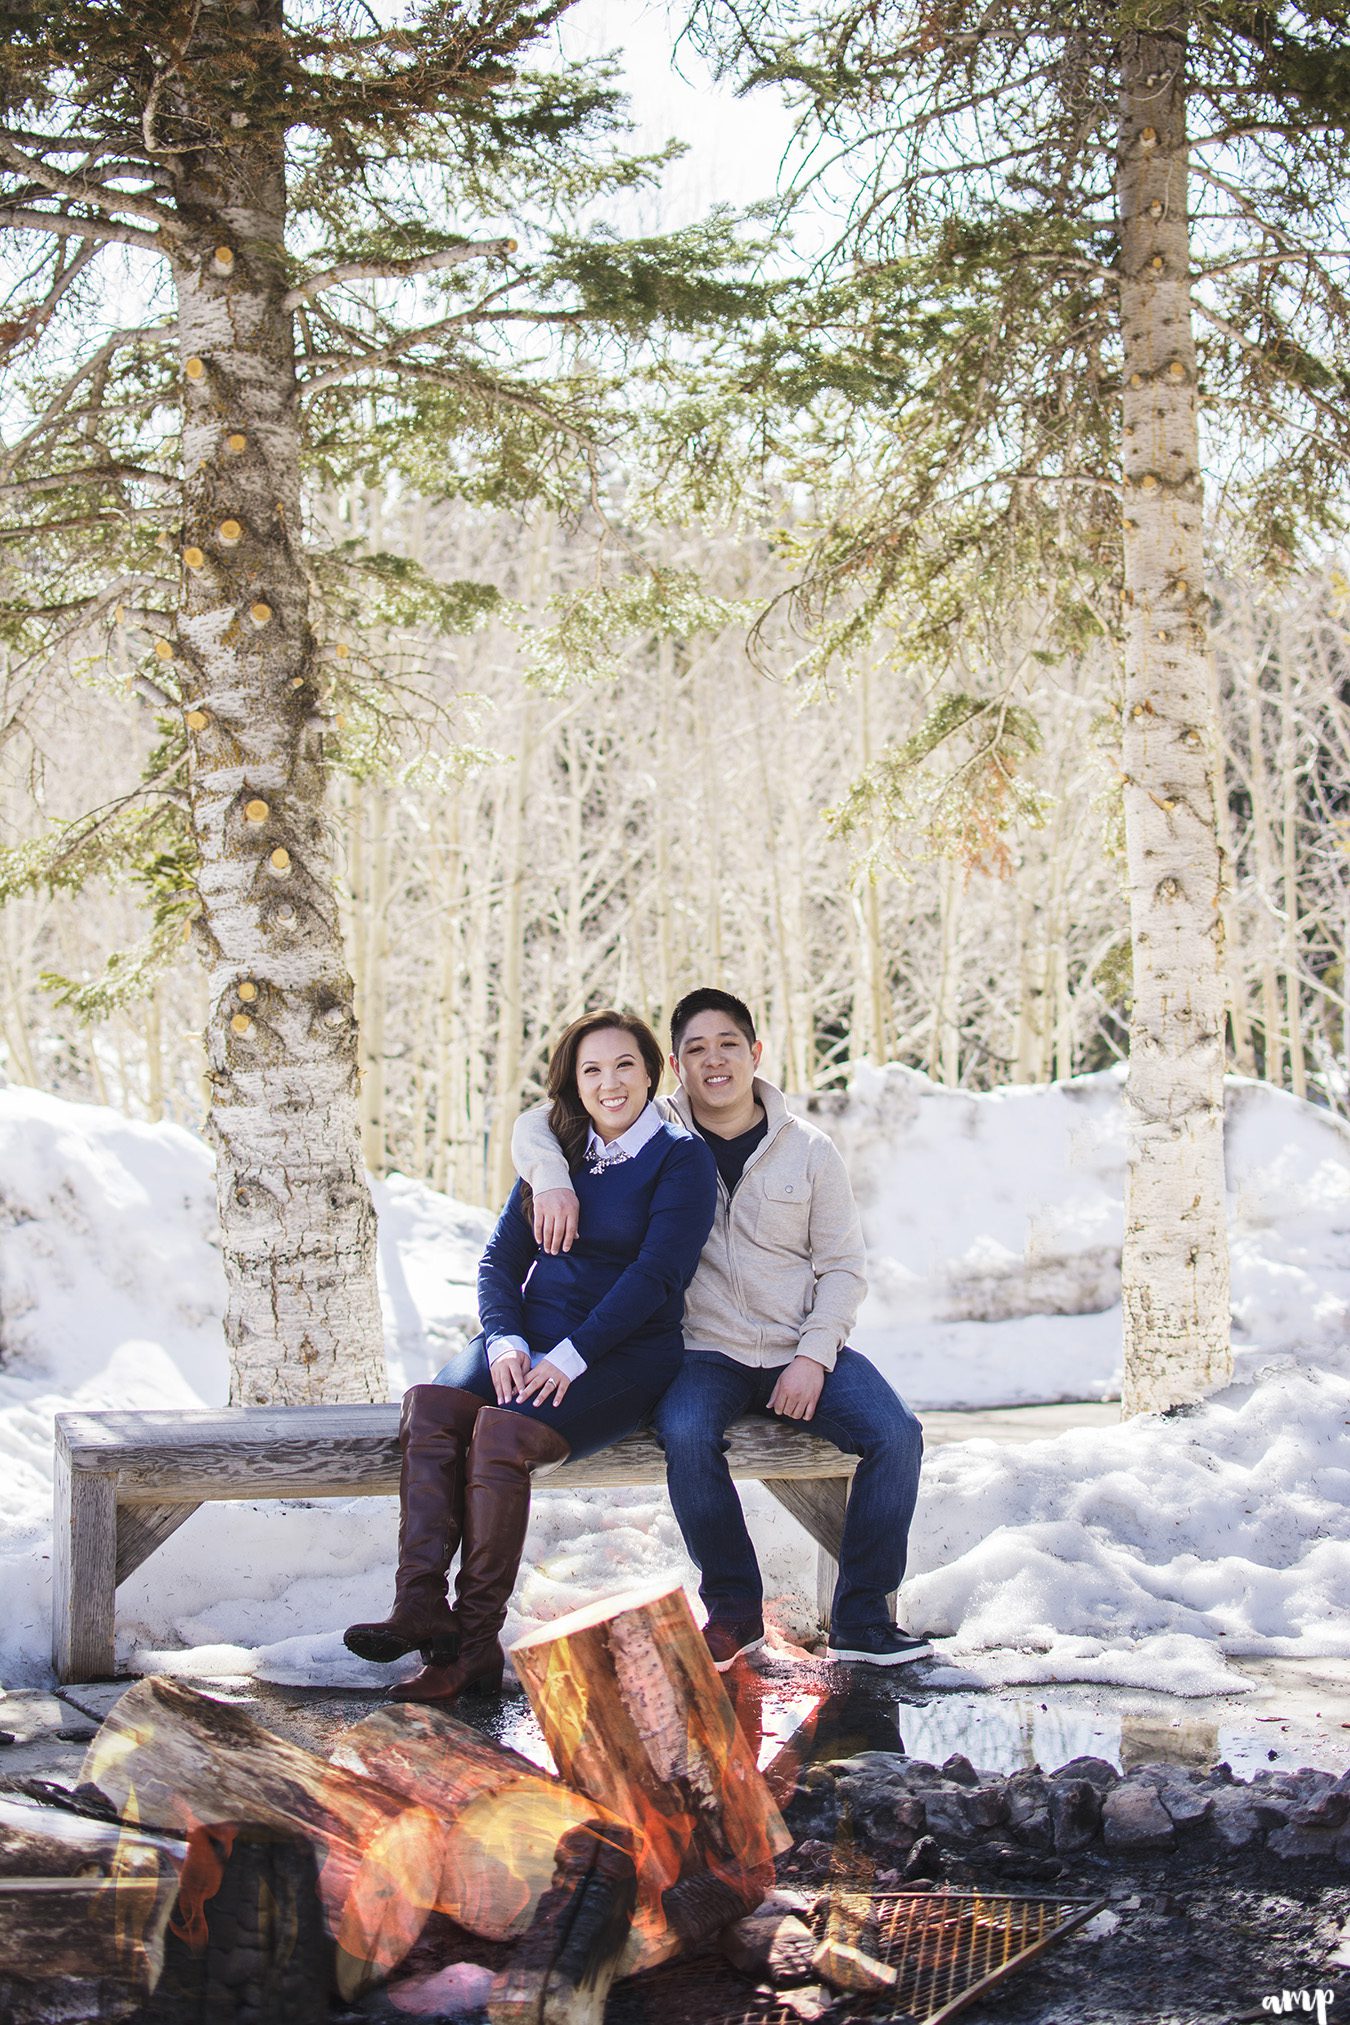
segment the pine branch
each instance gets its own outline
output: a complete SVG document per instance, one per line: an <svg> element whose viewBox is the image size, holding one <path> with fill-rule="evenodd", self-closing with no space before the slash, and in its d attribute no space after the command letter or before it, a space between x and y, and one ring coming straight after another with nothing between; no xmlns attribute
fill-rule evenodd
<svg viewBox="0 0 1350 2025"><path fill-rule="evenodd" d="M89 243L114 243L138 247L161 256L165 250L155 235L136 227L118 224L101 218L95 219L75 217L67 213L46 212L0 205L0 225L15 229L48 233L60 237L75 237Z"/></svg>
<svg viewBox="0 0 1350 2025"><path fill-rule="evenodd" d="M153 200L130 192L108 193L98 181L58 174L39 158L17 147L7 134L0 130L0 158L29 177L35 185L67 200L89 204L100 211L121 212L151 222L168 237L184 237L188 229L185 223Z"/></svg>
<svg viewBox="0 0 1350 2025"><path fill-rule="evenodd" d="M394 280L445 269L476 258L505 257L516 249L516 240L506 238L484 242L462 241L434 253L412 258L383 261L354 260L317 273L292 288L283 301L283 309L295 309L326 289L350 280L377 279Z"/></svg>
<svg viewBox="0 0 1350 2025"><path fill-rule="evenodd" d="M9 356L23 344L36 339L47 327L65 295L78 278L97 256L98 246L87 243L80 246L68 263L55 274L47 293L42 301L31 306L14 324L12 334L5 340L0 356ZM58 258L64 258L65 249L62 245ZM36 265L40 268L45 262L46 257Z"/></svg>
<svg viewBox="0 0 1350 2025"><path fill-rule="evenodd" d="M119 350L142 341L172 342L176 335L176 323L171 322L152 326L134 327L111 335L92 357L70 375L26 434L17 440L0 462L0 470L12 474L23 454L41 440L50 425L67 409L74 394L84 382L101 374Z"/></svg>
<svg viewBox="0 0 1350 2025"><path fill-rule="evenodd" d="M518 277L492 291L471 309L405 333L381 346L374 346L367 352L334 359L312 378L300 382L303 393L315 393L352 377L358 373L392 363L414 347L432 341L484 318L487 304L519 284Z"/></svg>
<svg viewBox="0 0 1350 2025"><path fill-rule="evenodd" d="M180 490L180 481L165 473L138 465L110 463L45 472L34 477L0 482L0 497L28 493L60 490L72 485L137 483L146 484L174 495Z"/></svg>
<svg viewBox="0 0 1350 2025"><path fill-rule="evenodd" d="M1270 357L1268 349L1251 338L1237 326L1208 305L1197 295L1193 293L1192 300L1195 313L1249 357L1269 367ZM1296 390L1314 408L1334 423L1337 437L1343 435L1345 428L1345 412L1343 406L1320 395L1303 381L1298 381Z"/></svg>

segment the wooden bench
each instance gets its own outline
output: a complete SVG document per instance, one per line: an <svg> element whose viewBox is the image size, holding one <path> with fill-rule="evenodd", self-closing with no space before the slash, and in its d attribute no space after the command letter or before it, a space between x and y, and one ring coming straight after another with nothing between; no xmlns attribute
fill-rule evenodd
<svg viewBox="0 0 1350 2025"><path fill-rule="evenodd" d="M398 1403L307 1407L80 1412L57 1415L53 1555L53 1664L61 1683L113 1677L116 1588L205 1501L395 1495L399 1480ZM802 1524L818 1545L818 1605L826 1622L854 1459L803 1429L760 1416L735 1422L729 1434L729 1462L734 1479L759 1481ZM566 1464L538 1481L539 1492L665 1485L664 1456L652 1438L638 1434L596 1455Z"/></svg>

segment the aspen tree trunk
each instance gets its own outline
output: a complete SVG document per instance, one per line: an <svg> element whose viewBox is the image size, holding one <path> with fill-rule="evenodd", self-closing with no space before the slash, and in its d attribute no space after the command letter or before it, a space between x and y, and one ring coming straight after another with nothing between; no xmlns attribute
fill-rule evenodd
<svg viewBox="0 0 1350 2025"><path fill-rule="evenodd" d="M1270 787L1265 748L1264 706L1261 663L1253 639L1248 707L1249 779L1252 817L1251 822L1252 854L1256 868L1260 953L1261 1015L1263 1031L1263 1075L1266 1080L1278 1085L1283 1083L1283 1029L1275 954L1274 911L1276 886L1275 855L1270 810Z"/></svg>
<svg viewBox="0 0 1350 2025"><path fill-rule="evenodd" d="M434 886L443 902L438 953L438 988L434 1005L435 1099L435 1135L430 1178L434 1187L443 1192L458 1181L458 1145L464 1129L463 1081L466 1051L461 998L463 910L460 841L462 796L457 783L432 819Z"/></svg>
<svg viewBox="0 0 1350 2025"><path fill-rule="evenodd" d="M960 1036L958 1022L958 969L957 934L961 893L960 875L951 860L942 859L939 869L939 957L933 1004L928 1073L932 1079L950 1087L958 1087L960 1080Z"/></svg>
<svg viewBox="0 0 1350 2025"><path fill-rule="evenodd" d="M307 571L300 553L299 422L291 314L284 309L286 198L282 140L231 133L224 145L181 85L176 105L182 129L204 141L167 159L180 214L191 230L173 249L183 379L184 573L179 630L191 754L191 810L200 852L198 940L210 968L206 1045L213 1096L210 1115L228 1292L225 1324L233 1404L383 1399L387 1389L375 1271L375 1220L360 1153L352 992L339 934ZM256 20L261 63L282 26L280 0L233 0L233 22ZM206 0L200 18L205 43L219 0Z"/></svg>
<svg viewBox="0 0 1350 2025"><path fill-rule="evenodd" d="M682 784L677 769L671 764L669 730L671 705L676 683L674 642L664 634L658 642L657 714L655 736L655 790L651 803L656 890L654 901L656 952L656 1002L659 1009L658 1038L680 995L675 990L671 924L672 882L668 827L672 800Z"/></svg>
<svg viewBox="0 0 1350 2025"><path fill-rule="evenodd" d="M1297 858L1298 793L1298 743L1291 674L1291 646L1282 623L1279 658L1281 694L1280 772L1282 795L1282 841L1283 961L1285 984L1285 1018L1290 1070L1289 1086L1293 1095L1306 1100L1307 1085L1302 1022L1300 935L1301 910Z"/></svg>
<svg viewBox="0 0 1350 2025"><path fill-rule="evenodd" d="M390 830L393 814L388 796L372 783L357 787L366 802L366 884L363 898L366 909L365 953L366 960L358 1043L361 1131L365 1163L369 1172L383 1177L388 1163L387 1134L386 1042L387 970L389 955L389 880Z"/></svg>
<svg viewBox="0 0 1350 2025"><path fill-rule="evenodd" d="M1134 1003L1126 1100L1128 1157L1122 1278L1126 1415L1195 1400L1232 1375L1223 1156L1224 974L1221 913L1224 877L1215 817L1221 762L1216 691L1206 631L1195 351L1190 306L1186 115L1186 17L1178 8L1155 33L1123 35L1118 177L1123 365L1123 501L1126 623L1125 818L1134 959Z"/></svg>
<svg viewBox="0 0 1350 2025"><path fill-rule="evenodd" d="M525 811L534 742L534 701L527 693L523 703L517 755L508 790L504 845L503 905L497 929L499 952L496 1047L489 1171L491 1198L494 1203L504 1201L514 1183L514 1170L510 1154L510 1137L519 1104L519 1087L524 1045L524 1009L522 995L526 882L529 869Z"/></svg>
<svg viewBox="0 0 1350 2025"><path fill-rule="evenodd" d="M1073 1075L1073 1011L1068 982L1068 955L1065 938L1067 927L1062 927L1053 944L1053 1050L1052 1079L1056 1081L1066 1080Z"/></svg>
<svg viewBox="0 0 1350 2025"><path fill-rule="evenodd" d="M17 908L12 904L3 911L3 929L6 1012L4 1034L9 1055L9 1071L14 1078L27 1086L41 1087L30 1043L24 1000L20 990L17 948L19 921Z"/></svg>
<svg viewBox="0 0 1350 2025"><path fill-rule="evenodd" d="M1017 1000L1013 1034L1014 1080L1021 1085L1040 1081L1040 1011L1043 1001L1036 951L1037 911L1033 897L1019 884L1016 915L1017 931Z"/></svg>
<svg viewBox="0 0 1350 2025"><path fill-rule="evenodd" d="M868 1057L877 1066L889 1059L889 1012L886 987L886 959L883 946L879 887L875 875L870 873L854 889L854 911L859 936L859 964L853 1004L854 1054ZM857 678L859 775L865 774L875 759L872 671L869 661L863 660Z"/></svg>
<svg viewBox="0 0 1350 2025"><path fill-rule="evenodd" d="M163 1043L162 1034L162 1010L163 988L161 980L157 980L146 1002L145 1019L145 1040L147 1063L147 1115L151 1122L161 1122L164 1116Z"/></svg>
<svg viewBox="0 0 1350 2025"><path fill-rule="evenodd" d="M1224 944L1229 1018L1231 1023L1233 1047L1233 1066L1238 1074L1255 1078L1257 1071L1247 998L1247 985L1231 884L1226 878L1223 911ZM1224 745L1225 763L1220 773L1216 801L1219 845L1224 866L1231 869L1234 861L1231 815L1226 782L1226 749Z"/></svg>

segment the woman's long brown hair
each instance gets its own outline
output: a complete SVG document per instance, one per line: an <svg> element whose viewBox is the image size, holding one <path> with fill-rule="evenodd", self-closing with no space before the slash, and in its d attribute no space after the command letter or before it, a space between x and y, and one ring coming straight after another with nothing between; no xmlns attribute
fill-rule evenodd
<svg viewBox="0 0 1350 2025"><path fill-rule="evenodd" d="M633 1013L613 1008L603 1008L585 1014L568 1026L556 1044L549 1061L546 1087L550 1105L547 1121L571 1171L579 1167L589 1136L591 1120L582 1102L577 1085L576 1064L581 1045L592 1033L615 1028L632 1036L648 1074L649 1099L657 1093L665 1065L658 1040L648 1024ZM527 1220L532 1223L533 1192L528 1182L522 1183L521 1206Z"/></svg>

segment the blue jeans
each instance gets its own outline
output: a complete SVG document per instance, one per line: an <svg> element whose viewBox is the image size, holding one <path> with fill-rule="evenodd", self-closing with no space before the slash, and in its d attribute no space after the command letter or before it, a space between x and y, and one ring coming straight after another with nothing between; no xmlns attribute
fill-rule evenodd
<svg viewBox="0 0 1350 2025"><path fill-rule="evenodd" d="M891 1622L887 1596L898 1587L905 1571L908 1533L916 1502L923 1445L920 1423L867 1358L846 1346L825 1379L813 1420L799 1424L859 1459L848 1500L830 1630L835 1639ZM676 1378L653 1411L653 1429L666 1454L669 1496L688 1551L701 1571L700 1593L712 1618L741 1622L762 1614L763 1580L726 1459L726 1430L738 1415L765 1409L781 1370L747 1366L716 1352L689 1353Z"/></svg>

